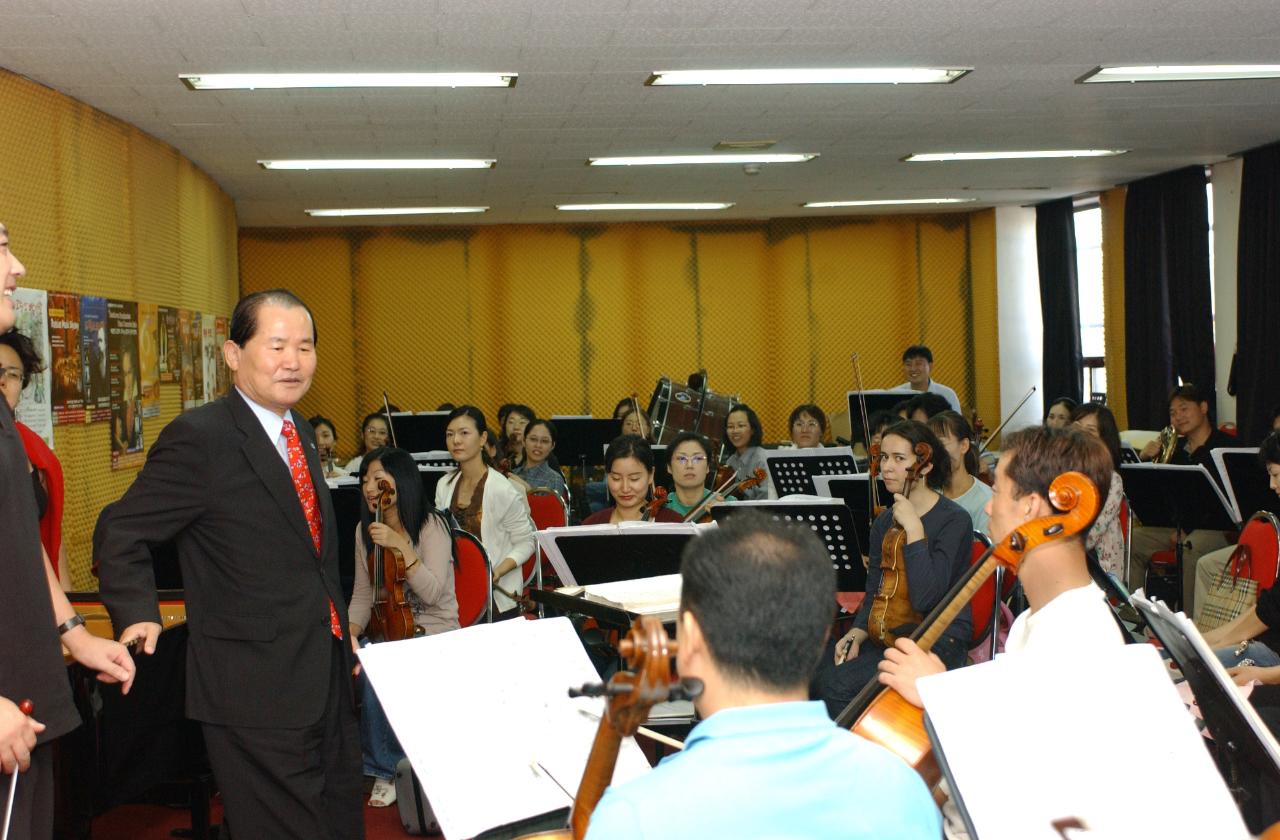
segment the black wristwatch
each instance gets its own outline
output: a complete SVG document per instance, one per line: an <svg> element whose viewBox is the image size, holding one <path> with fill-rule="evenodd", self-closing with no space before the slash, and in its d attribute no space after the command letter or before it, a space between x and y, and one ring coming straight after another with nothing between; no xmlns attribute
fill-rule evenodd
<svg viewBox="0 0 1280 840"><path fill-rule="evenodd" d="M60 636L64 635L77 627L86 624L83 616L78 613L71 618L56 627Z"/></svg>

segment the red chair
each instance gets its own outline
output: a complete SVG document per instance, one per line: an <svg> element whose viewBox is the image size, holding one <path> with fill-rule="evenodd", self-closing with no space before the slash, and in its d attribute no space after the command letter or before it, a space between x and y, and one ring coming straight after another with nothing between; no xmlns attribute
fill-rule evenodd
<svg viewBox="0 0 1280 840"><path fill-rule="evenodd" d="M969 649L977 648L989 637L991 641L990 657L994 658L998 651L1001 603L1012 593L1017 577L1001 565L988 578L973 596L970 602L973 627ZM981 532L974 530L971 563L976 565L991 545L990 539Z"/></svg>
<svg viewBox="0 0 1280 840"><path fill-rule="evenodd" d="M1233 573L1246 575L1257 582L1260 590L1268 589L1275 583L1277 576L1277 569L1280 564L1280 519L1268 511L1258 511L1246 521L1237 544L1249 546L1251 555L1249 569L1233 569Z"/></svg>
<svg viewBox="0 0 1280 840"><path fill-rule="evenodd" d="M569 521L569 509L563 498L553 491L544 489L536 489L529 492L528 501L531 517L536 529L541 531L551 527L565 527ZM543 568L549 563L545 553L539 548L535 548L534 552L522 566L525 586L535 585L538 589L542 587L543 578L549 570ZM540 556L542 562L536 562Z"/></svg>
<svg viewBox="0 0 1280 840"><path fill-rule="evenodd" d="M478 538L463 529L453 529L452 536L455 556L457 563L455 569L455 596L457 601L460 627L467 627L482 620L486 622L491 621L492 587L491 566L484 549Z"/></svg>

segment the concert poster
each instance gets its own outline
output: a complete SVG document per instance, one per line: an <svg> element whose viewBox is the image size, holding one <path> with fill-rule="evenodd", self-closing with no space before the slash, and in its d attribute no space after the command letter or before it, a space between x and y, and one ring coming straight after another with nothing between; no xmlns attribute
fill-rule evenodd
<svg viewBox="0 0 1280 840"><path fill-rule="evenodd" d="M52 374L52 395L53 421L55 425L84 424L85 417L83 369L80 336L80 299L76 294L62 293L49 293L47 306L50 350L49 369Z"/></svg>
<svg viewBox="0 0 1280 840"><path fill-rule="evenodd" d="M198 342L199 325L197 320L193 325L193 318L197 314L185 309L180 309L178 313L178 333L180 357L180 374L182 406L184 410L198 406L195 381L196 365L192 355L193 341L192 332L195 331L195 341Z"/></svg>
<svg viewBox="0 0 1280 840"><path fill-rule="evenodd" d="M203 402L211 402L216 398L218 357L220 353L215 341L215 331L216 325L215 316L205 312L201 317L201 356L203 367Z"/></svg>
<svg viewBox="0 0 1280 840"><path fill-rule="evenodd" d="M81 296L80 301L80 334L82 353L84 400L89 422L109 421L111 403L109 385L107 338L107 302L105 298L93 296Z"/></svg>
<svg viewBox="0 0 1280 840"><path fill-rule="evenodd" d="M139 357L139 334L138 305L133 302L113 301L107 301L108 330L107 349L111 406L111 469L118 469L141 466L144 460L142 397Z"/></svg>
<svg viewBox="0 0 1280 840"><path fill-rule="evenodd" d="M15 417L39 435L49 446L53 447L53 425L49 367L50 351L48 336L47 300L48 294L44 290L22 288L14 290L12 303L16 313L15 329L31 340L37 353L45 364L45 370L32 375L28 383L21 393L19 402L15 410Z"/></svg>
<svg viewBox="0 0 1280 840"><path fill-rule="evenodd" d="M222 349L227 339L229 324L229 319L224 316L217 316L215 323L215 335L217 366L217 385L216 392L219 397L226 395L229 391L230 383L230 377Z"/></svg>
<svg viewBox="0 0 1280 840"><path fill-rule="evenodd" d="M137 306L137 315L139 375L142 394L142 417L153 418L159 416L161 408L160 397L159 358L159 313L157 305L139 302Z"/></svg>
<svg viewBox="0 0 1280 840"><path fill-rule="evenodd" d="M181 378L181 353L179 340L178 309L170 307L158 307L158 344L159 382L164 383L179 383Z"/></svg>

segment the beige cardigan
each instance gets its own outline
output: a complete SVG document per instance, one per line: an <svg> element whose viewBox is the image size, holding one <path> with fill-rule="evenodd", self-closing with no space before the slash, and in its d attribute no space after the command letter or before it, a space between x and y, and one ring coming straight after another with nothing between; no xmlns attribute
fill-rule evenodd
<svg viewBox="0 0 1280 840"><path fill-rule="evenodd" d="M459 628L458 609L455 593L455 580L450 536L435 516L427 518L420 533L415 552L420 561L407 571L407 580L412 591L410 602L414 607L414 622L425 630L429 635ZM373 599L372 585L369 577L365 543L359 523L356 527L355 550L355 582L349 607L349 621L362 629L366 628L370 619ZM413 562L412 558L406 558L406 564Z"/></svg>

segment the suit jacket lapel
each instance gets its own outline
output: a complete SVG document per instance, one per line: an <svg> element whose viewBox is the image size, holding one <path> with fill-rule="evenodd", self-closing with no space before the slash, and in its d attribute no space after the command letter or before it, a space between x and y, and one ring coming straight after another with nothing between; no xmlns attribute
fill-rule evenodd
<svg viewBox="0 0 1280 840"><path fill-rule="evenodd" d="M290 473L273 442L269 441L262 425L237 391L233 390L227 399L234 419L244 436L241 448L249 463L278 505L289 524L305 542L307 549L315 554L310 529Z"/></svg>

